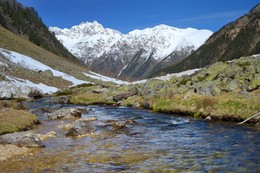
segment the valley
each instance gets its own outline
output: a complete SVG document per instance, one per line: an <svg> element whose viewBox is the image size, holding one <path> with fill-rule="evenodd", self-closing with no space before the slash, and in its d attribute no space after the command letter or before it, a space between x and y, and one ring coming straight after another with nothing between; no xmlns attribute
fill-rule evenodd
<svg viewBox="0 0 260 173"><path fill-rule="evenodd" d="M126 33L105 27L96 21L90 22L83 22L70 28L47 27L34 9L23 5L15 0L0 0L0 164L0 172L82 172L86 171L93 172L259 172L259 163L260 155L258 147L260 140L260 55L259 48L260 34L259 3L247 13L236 20L224 26L216 33L206 29L187 28L183 29L162 24L143 29L136 29Z"/></svg>

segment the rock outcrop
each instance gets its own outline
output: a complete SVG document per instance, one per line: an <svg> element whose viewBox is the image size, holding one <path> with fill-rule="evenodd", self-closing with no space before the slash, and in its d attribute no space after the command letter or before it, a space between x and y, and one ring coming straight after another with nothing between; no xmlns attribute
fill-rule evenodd
<svg viewBox="0 0 260 173"><path fill-rule="evenodd" d="M60 119L68 119L77 118L81 118L81 116L83 113L87 113L87 109L85 108L61 108L63 109L54 110L50 110L51 112L45 114L47 115L49 119L53 120Z"/></svg>
<svg viewBox="0 0 260 173"><path fill-rule="evenodd" d="M81 120L77 120L73 122L70 129L69 130L67 134L69 136L74 136L87 135L93 133L96 129L97 128L89 123L91 121Z"/></svg>
<svg viewBox="0 0 260 173"><path fill-rule="evenodd" d="M42 141L38 136L38 135L33 132L27 131L23 132L16 132L8 134L7 134L0 136L0 143L9 144L14 144L18 146L31 147L44 147L44 145Z"/></svg>
<svg viewBox="0 0 260 173"><path fill-rule="evenodd" d="M128 97L133 96L138 94L138 90L135 86L134 88L132 88L125 92L118 94L114 96L113 95L113 100L116 102L118 102L128 98Z"/></svg>
<svg viewBox="0 0 260 173"><path fill-rule="evenodd" d="M0 83L0 99L3 100L9 100L11 99L24 97L25 98L31 97L34 98L38 98L43 96L43 93L35 88L26 86L22 86L16 85L13 83L7 81L3 81L1 82Z"/></svg>
<svg viewBox="0 0 260 173"><path fill-rule="evenodd" d="M70 98L67 96L59 96L57 97L52 97L50 101L51 103L56 104L68 104L70 102Z"/></svg>

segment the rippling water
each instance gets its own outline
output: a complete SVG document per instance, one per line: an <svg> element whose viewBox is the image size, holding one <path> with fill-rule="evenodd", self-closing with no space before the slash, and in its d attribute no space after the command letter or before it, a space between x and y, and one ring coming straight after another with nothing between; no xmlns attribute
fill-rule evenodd
<svg viewBox="0 0 260 173"><path fill-rule="evenodd" d="M259 128L247 126L239 126L233 123L227 123L209 122L175 115L152 113L146 110L136 110L124 107L111 107L91 106L91 111L87 114L83 114L84 118L96 116L98 120L92 123L98 127L93 136L78 138L65 137L66 131L57 128L61 124L61 120L48 121L45 116L39 116L43 124L35 130L39 133L46 133L50 131L56 131L59 136L44 141L46 147L37 151L33 155L7 162L0 166L0 170L14 172L88 172L260 172L260 132ZM122 121L133 120L138 123L134 125L127 125L127 129L116 131L101 127L103 120L115 120ZM30 105L31 109L43 106L42 102L34 105ZM69 123L70 119L63 122Z"/></svg>

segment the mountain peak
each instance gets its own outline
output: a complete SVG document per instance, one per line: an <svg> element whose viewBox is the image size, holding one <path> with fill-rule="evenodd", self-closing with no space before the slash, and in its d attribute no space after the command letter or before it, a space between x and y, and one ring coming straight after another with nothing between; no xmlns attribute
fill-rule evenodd
<svg viewBox="0 0 260 173"><path fill-rule="evenodd" d="M73 26L75 27L76 26L99 26L103 27L100 23L95 20L92 22L90 22L86 21L82 22L78 25ZM73 27L72 27L72 28L73 28Z"/></svg>
<svg viewBox="0 0 260 173"><path fill-rule="evenodd" d="M260 11L260 4L257 4L257 5L253 7L250 11L250 13L255 13Z"/></svg>
<svg viewBox="0 0 260 173"><path fill-rule="evenodd" d="M137 77L142 78L148 75L156 64L168 58L169 62L164 64L170 64L171 61L175 62L185 57L190 54L190 52L196 49L205 42L208 37L213 33L207 30L198 30L193 28L181 29L169 26L163 24L141 30L136 30L132 31L127 34L123 34L120 32L109 28L105 28L96 21L91 22L82 22L80 25L74 26L70 29L64 30L63 28L62 32L56 32L57 28L50 28L50 30L54 31L58 39L76 56L84 61L86 65L94 70L112 77L116 77L125 74L127 70L133 73L140 68L146 68L143 70L139 70Z"/></svg>

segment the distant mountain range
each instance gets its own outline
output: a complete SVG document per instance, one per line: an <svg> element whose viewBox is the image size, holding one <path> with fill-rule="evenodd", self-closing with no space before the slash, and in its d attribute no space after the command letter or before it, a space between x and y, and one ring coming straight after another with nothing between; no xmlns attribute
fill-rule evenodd
<svg viewBox="0 0 260 173"><path fill-rule="evenodd" d="M123 34L118 31L104 27L96 21L92 22L84 22L69 29L62 29L55 27L50 27L49 30L53 32L58 40L60 40L63 44L70 52L83 61L89 67L96 72L125 80L136 80L150 77L151 75L164 68L177 63L189 55L204 43L212 33L210 30L198 30L193 28L181 29L164 25L160 25L142 30L135 30L127 34Z"/></svg>
<svg viewBox="0 0 260 173"><path fill-rule="evenodd" d="M156 74L159 76L168 73L173 73L187 70L197 68L204 67L215 62L220 61L225 61L232 60L238 58L242 56L249 56L255 54L260 54L260 4L258 4L247 14L237 19L237 20L226 25L216 32L198 49L189 56L182 61L176 64L161 70Z"/></svg>

